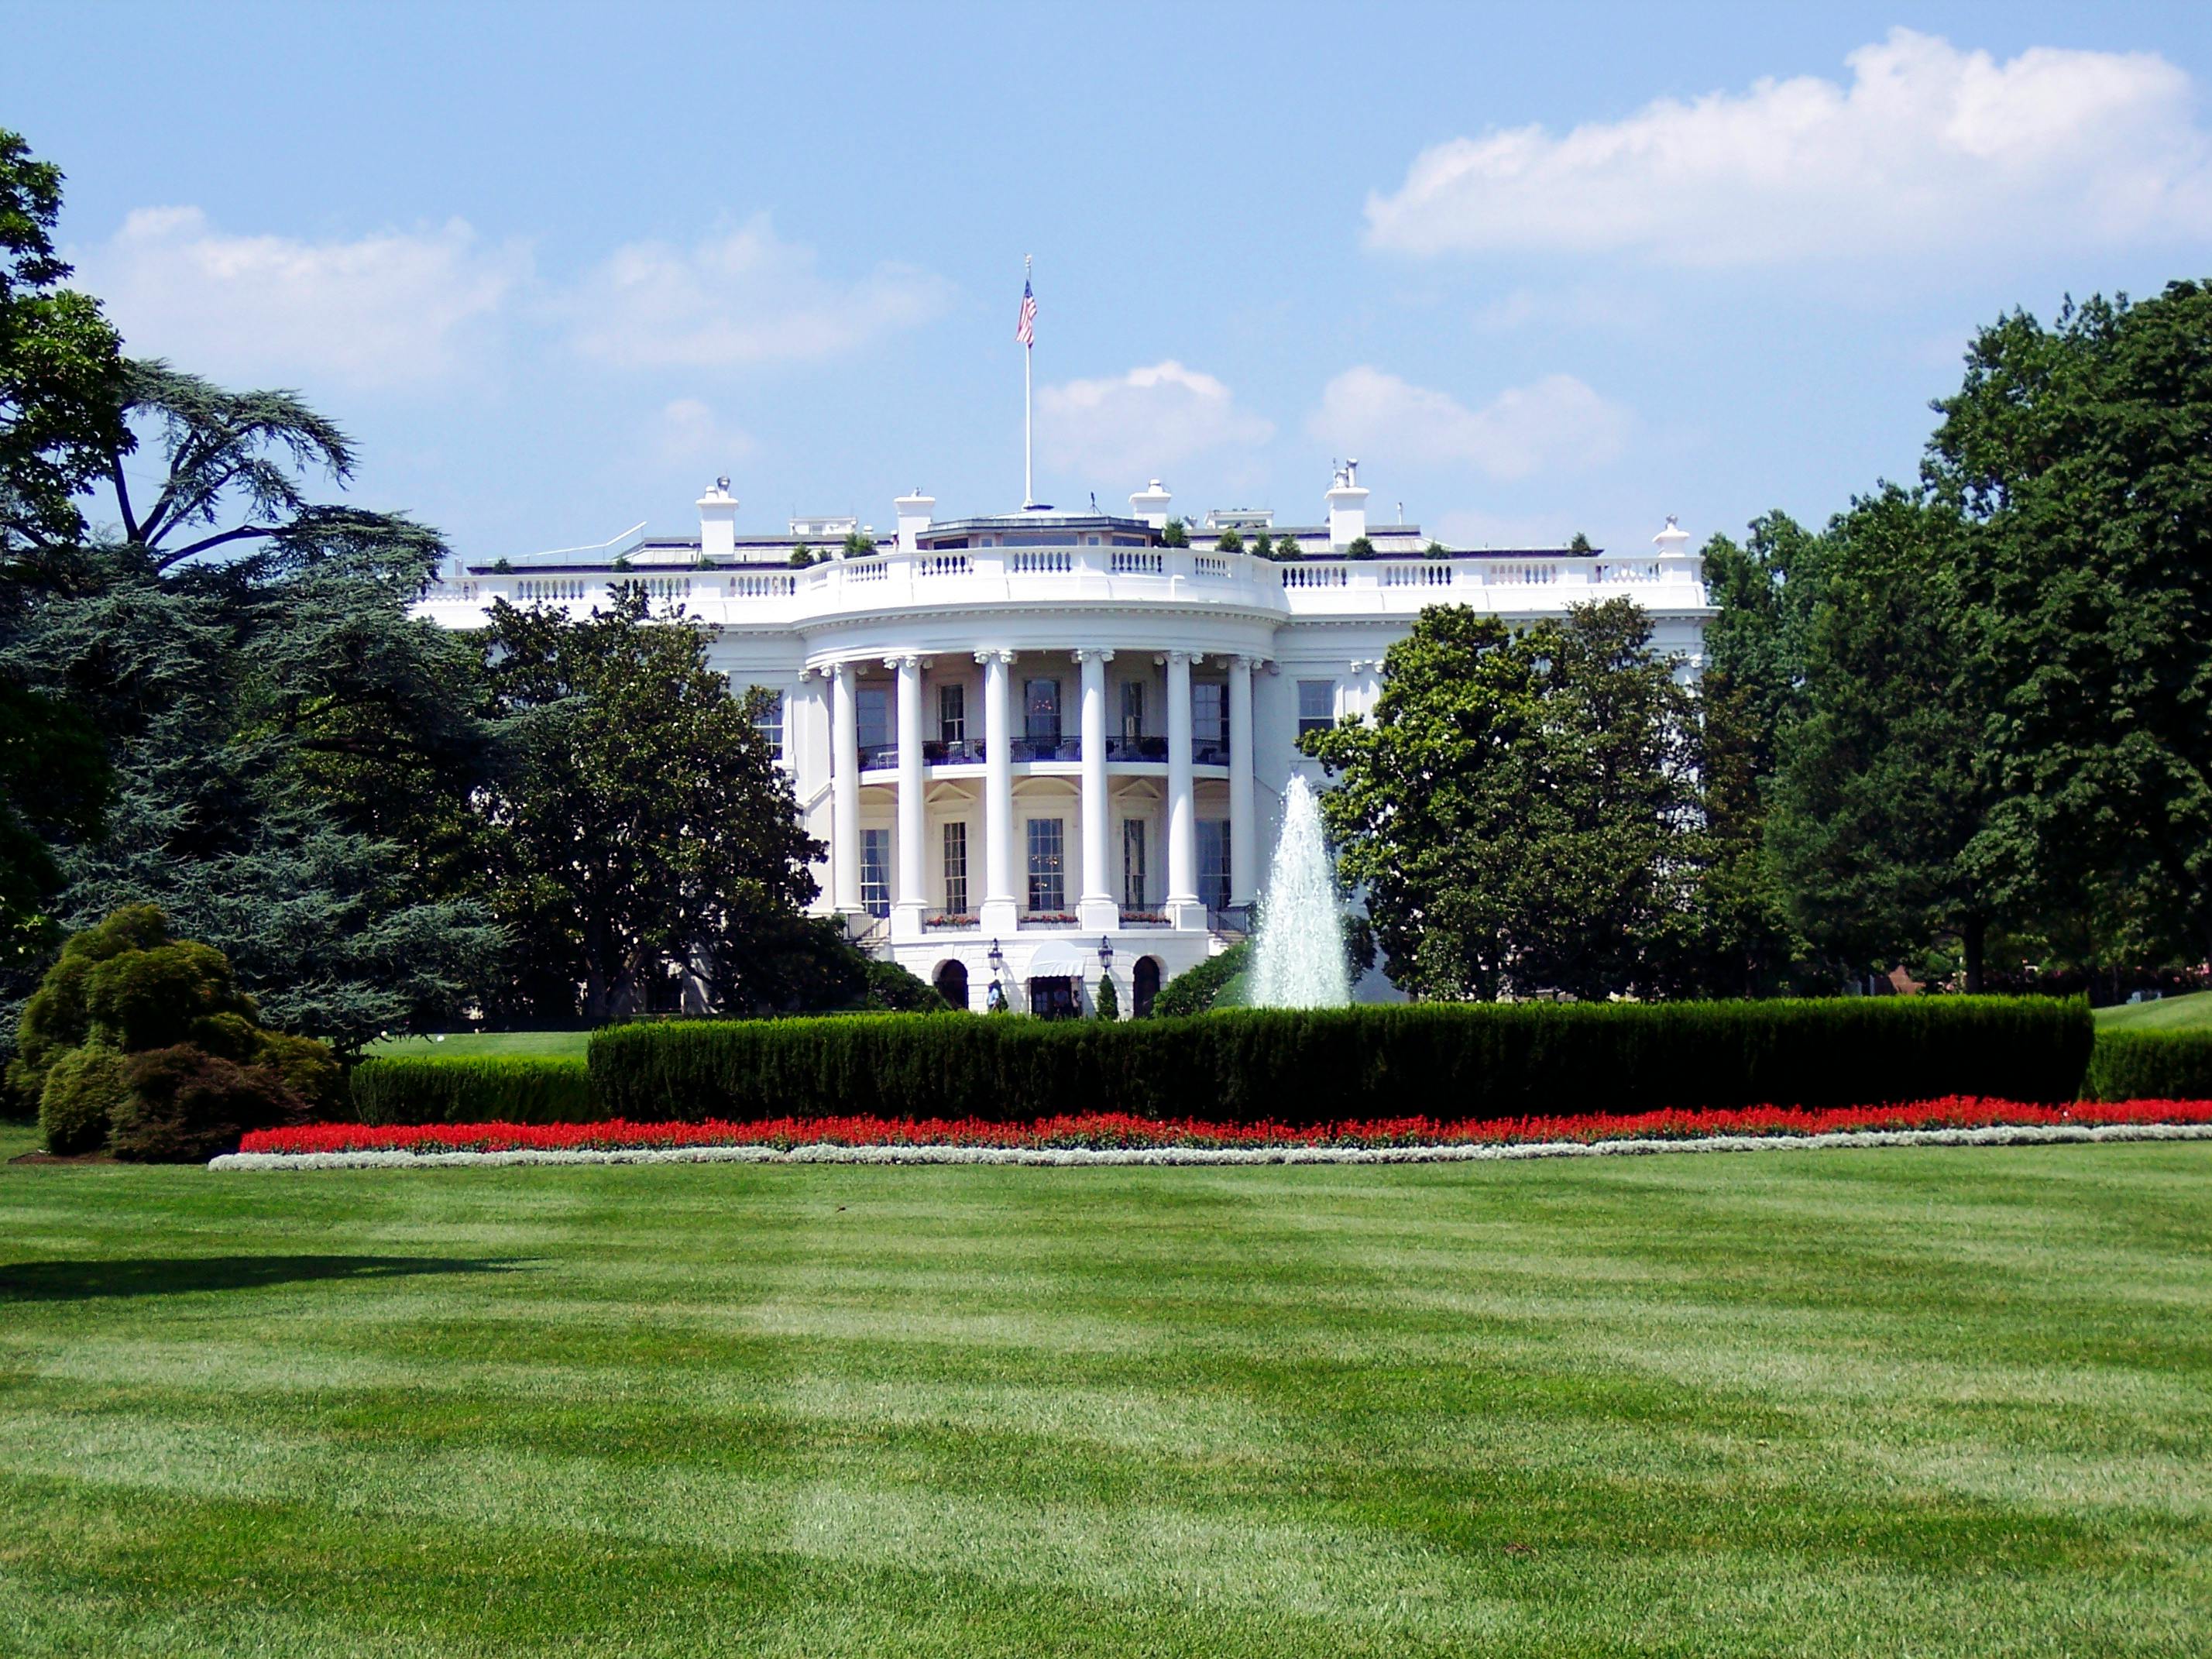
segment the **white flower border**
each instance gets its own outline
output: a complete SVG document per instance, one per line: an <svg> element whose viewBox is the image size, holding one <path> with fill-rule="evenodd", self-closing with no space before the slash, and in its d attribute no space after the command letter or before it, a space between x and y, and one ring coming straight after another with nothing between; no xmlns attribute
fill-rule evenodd
<svg viewBox="0 0 2212 1659"><path fill-rule="evenodd" d="M2212 1139L2212 1124L2128 1124L2103 1126L1995 1126L1971 1128L1839 1132L1810 1135L1718 1135L1693 1139L1646 1139L1580 1142L1346 1147L1337 1146L1079 1148L995 1148L935 1145L848 1146L818 1143L785 1150L763 1146L419 1152L405 1151L228 1154L211 1160L211 1170L250 1171L687 1164L1092 1166L1231 1166L1277 1164L1390 1164L1492 1162L1540 1158L1920 1146L1963 1146Z"/></svg>

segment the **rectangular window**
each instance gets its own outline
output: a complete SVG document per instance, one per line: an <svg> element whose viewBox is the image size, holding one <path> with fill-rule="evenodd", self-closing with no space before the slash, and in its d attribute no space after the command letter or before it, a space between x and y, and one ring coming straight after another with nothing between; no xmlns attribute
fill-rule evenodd
<svg viewBox="0 0 2212 1659"><path fill-rule="evenodd" d="M1025 682L1024 707L1024 735L1032 742L1056 744L1061 734L1060 718L1060 684L1056 679L1034 678Z"/></svg>
<svg viewBox="0 0 2212 1659"><path fill-rule="evenodd" d="M1230 902L1231 878L1229 823L1223 819L1200 819L1196 823L1199 896L1210 910L1227 909Z"/></svg>
<svg viewBox="0 0 2212 1659"><path fill-rule="evenodd" d="M1142 681L1124 681L1121 686L1121 735L1125 740L1134 742L1145 736L1145 685Z"/></svg>
<svg viewBox="0 0 2212 1659"><path fill-rule="evenodd" d="M1335 724L1336 682L1330 680L1299 680L1297 684L1298 704L1298 733L1302 736L1315 731L1326 731Z"/></svg>
<svg viewBox="0 0 2212 1659"><path fill-rule="evenodd" d="M864 909L873 917L888 917L890 905L889 875L890 831L887 829L868 829L861 830L861 900Z"/></svg>
<svg viewBox="0 0 2212 1659"><path fill-rule="evenodd" d="M857 742L864 757L874 751L886 749L892 742L890 708L890 689L884 686L863 684L856 689Z"/></svg>
<svg viewBox="0 0 2212 1659"><path fill-rule="evenodd" d="M755 719L756 728L767 744L773 759L781 760L784 757L784 695L778 691L765 703Z"/></svg>
<svg viewBox="0 0 2212 1659"><path fill-rule="evenodd" d="M951 822L943 825L943 847L945 902L945 908L949 914L957 915L968 914L967 843L965 822Z"/></svg>
<svg viewBox="0 0 2212 1659"><path fill-rule="evenodd" d="M1058 818L1031 818L1027 821L1029 909L1033 913L1060 913L1065 910L1064 820Z"/></svg>
<svg viewBox="0 0 2212 1659"><path fill-rule="evenodd" d="M1142 818L1127 818L1123 823L1124 902L1132 909L1149 908L1146 852L1146 823Z"/></svg>
<svg viewBox="0 0 2212 1659"><path fill-rule="evenodd" d="M1194 741L1225 745L1228 739L1226 685L1221 683L1200 681L1192 685Z"/></svg>
<svg viewBox="0 0 2212 1659"><path fill-rule="evenodd" d="M948 744L960 743L965 740L965 684L953 684L940 686L939 695L939 735L940 741Z"/></svg>

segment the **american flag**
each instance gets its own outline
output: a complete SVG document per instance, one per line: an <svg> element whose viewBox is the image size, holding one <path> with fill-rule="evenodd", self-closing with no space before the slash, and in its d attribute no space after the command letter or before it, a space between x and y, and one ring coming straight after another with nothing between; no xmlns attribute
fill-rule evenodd
<svg viewBox="0 0 2212 1659"><path fill-rule="evenodd" d="M1034 337L1034 325L1037 310L1030 282L1025 279L1024 294L1018 314L1015 338L1026 348L1033 347Z"/></svg>

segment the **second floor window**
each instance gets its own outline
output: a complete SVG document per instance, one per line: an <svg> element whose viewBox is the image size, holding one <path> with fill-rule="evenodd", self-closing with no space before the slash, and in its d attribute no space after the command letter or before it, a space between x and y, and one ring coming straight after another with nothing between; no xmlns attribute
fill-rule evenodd
<svg viewBox="0 0 2212 1659"><path fill-rule="evenodd" d="M1145 736L1145 684L1140 680L1122 683L1121 707L1121 736L1127 740L1134 741Z"/></svg>
<svg viewBox="0 0 2212 1659"><path fill-rule="evenodd" d="M945 902L946 912L954 915L965 915L968 909L967 836L965 822L950 822L942 826Z"/></svg>
<svg viewBox="0 0 2212 1659"><path fill-rule="evenodd" d="M1193 735L1195 744L1224 747L1228 742L1226 687L1223 683L1199 681L1193 684Z"/></svg>
<svg viewBox="0 0 2212 1659"><path fill-rule="evenodd" d="M1060 736L1060 683L1056 679L1036 678L1025 682L1024 707L1024 736L1033 742L1057 743Z"/></svg>
<svg viewBox="0 0 2212 1659"><path fill-rule="evenodd" d="M782 693L775 693L763 705L755 717L755 726L766 743L774 759L781 760L784 757L784 698Z"/></svg>
<svg viewBox="0 0 2212 1659"><path fill-rule="evenodd" d="M1144 909L1149 905L1146 848L1146 823L1142 818L1126 818L1123 823L1124 902L1133 909Z"/></svg>
<svg viewBox="0 0 2212 1659"><path fill-rule="evenodd" d="M1211 910L1226 909L1230 904L1231 874L1229 823L1224 819L1200 819L1196 824L1199 898Z"/></svg>
<svg viewBox="0 0 2212 1659"><path fill-rule="evenodd" d="M879 685L862 685L856 689L857 742L863 754L886 747L892 742L890 723L890 688Z"/></svg>
<svg viewBox="0 0 2212 1659"><path fill-rule="evenodd" d="M946 744L958 743L965 740L965 687L962 684L948 684L939 687L939 738Z"/></svg>
<svg viewBox="0 0 2212 1659"><path fill-rule="evenodd" d="M1328 730L1335 724L1336 684L1334 680L1302 680L1297 682L1298 708L1298 732L1301 737L1313 732Z"/></svg>

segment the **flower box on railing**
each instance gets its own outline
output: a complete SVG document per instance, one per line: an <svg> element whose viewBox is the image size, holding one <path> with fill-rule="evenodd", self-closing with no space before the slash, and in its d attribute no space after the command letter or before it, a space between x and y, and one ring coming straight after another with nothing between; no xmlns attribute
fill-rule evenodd
<svg viewBox="0 0 2212 1659"><path fill-rule="evenodd" d="M1020 918L1021 925L1031 927L1075 927L1079 918L1075 914L1066 912L1032 912L1024 913Z"/></svg>
<svg viewBox="0 0 2212 1659"><path fill-rule="evenodd" d="M925 914L923 925L926 930L972 928L980 926L980 918L975 913L957 913L937 911Z"/></svg>
<svg viewBox="0 0 2212 1659"><path fill-rule="evenodd" d="M1164 910L1144 908L1123 908L1121 912L1121 921L1124 927L1149 926L1166 927L1169 923L1169 918Z"/></svg>

